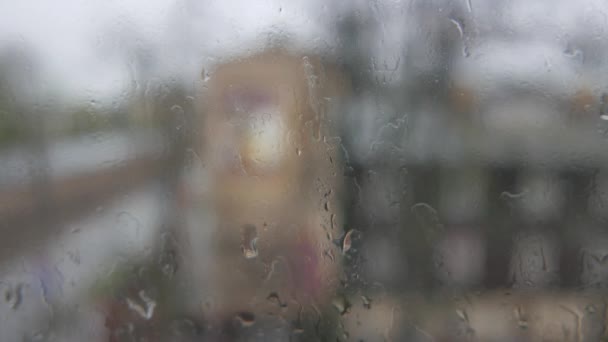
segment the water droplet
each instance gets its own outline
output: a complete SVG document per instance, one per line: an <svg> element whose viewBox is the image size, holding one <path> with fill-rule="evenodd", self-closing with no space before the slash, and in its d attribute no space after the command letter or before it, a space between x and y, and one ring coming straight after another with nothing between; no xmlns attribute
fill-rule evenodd
<svg viewBox="0 0 608 342"><path fill-rule="evenodd" d="M258 256L257 243L257 230L255 226L251 225L245 225L242 230L242 244L241 246L242 252L245 258L248 259L256 258Z"/></svg>
<svg viewBox="0 0 608 342"><path fill-rule="evenodd" d="M456 309L456 313L460 319L464 322L468 322L468 316L465 310L460 309Z"/></svg>
<svg viewBox="0 0 608 342"><path fill-rule="evenodd" d="M608 121L608 94L602 94L601 98L600 115L600 119L606 121Z"/></svg>
<svg viewBox="0 0 608 342"><path fill-rule="evenodd" d="M411 207L411 211L414 216L414 219L423 230L426 238L429 243L432 244L436 243L439 239L441 237L445 235L445 227L441 222L437 210L428 204L420 202L416 204Z"/></svg>
<svg viewBox="0 0 608 342"><path fill-rule="evenodd" d="M162 271L166 276L170 278L174 275L178 268L176 248L174 246L174 241L171 235L167 233L162 234L161 248L161 252L159 258L159 262Z"/></svg>
<svg viewBox="0 0 608 342"><path fill-rule="evenodd" d="M563 52L565 56L579 62L583 62L585 58L584 59L584 54L582 50L573 46L570 45L569 44Z"/></svg>
<svg viewBox="0 0 608 342"><path fill-rule="evenodd" d="M209 73L204 69L201 72L201 77L203 81L203 82L207 82L209 81L211 77Z"/></svg>
<svg viewBox="0 0 608 342"><path fill-rule="evenodd" d="M11 284L2 283L4 288L3 295L4 302L12 309L16 309L20 305L22 298L22 284L18 284L14 286L10 285Z"/></svg>
<svg viewBox="0 0 608 342"><path fill-rule="evenodd" d="M178 105L173 105L170 109L173 114L179 115L183 115L184 113L184 111L182 107Z"/></svg>
<svg viewBox="0 0 608 342"><path fill-rule="evenodd" d="M364 308L369 309L371 308L371 302L372 302L370 298L366 296L362 295L361 297Z"/></svg>
<svg viewBox="0 0 608 342"><path fill-rule="evenodd" d="M124 235L129 233L134 232L136 236L140 235L141 224L140 224L139 220L130 213L125 211L122 211L116 215L115 224L120 230Z"/></svg>
<svg viewBox="0 0 608 342"><path fill-rule="evenodd" d="M470 55L469 49L466 36L465 37L465 32L464 23L458 20L451 18L450 19L450 20L456 27L459 33L462 43L463 47L462 49L462 53L464 57L469 57Z"/></svg>
<svg viewBox="0 0 608 342"><path fill-rule="evenodd" d="M255 322L255 316L253 313L249 312L240 312L235 316L235 320L240 323L241 327L251 327Z"/></svg>
<svg viewBox="0 0 608 342"><path fill-rule="evenodd" d="M301 156L302 152L300 148L297 148L296 150L296 154L299 156Z"/></svg>
<svg viewBox="0 0 608 342"><path fill-rule="evenodd" d="M330 260L331 262L335 262L335 257L333 251L330 249L328 249L324 251L324 256Z"/></svg>
<svg viewBox="0 0 608 342"><path fill-rule="evenodd" d="M168 277L172 277L175 273L177 269L177 264L175 260L175 254L172 252L166 252L161 255L161 261L160 259L161 268L162 272Z"/></svg>
<svg viewBox="0 0 608 342"><path fill-rule="evenodd" d="M351 229L351 230L346 233L343 240L342 245L342 250L343 254L345 254L351 249L352 245L352 235L354 230Z"/></svg>
<svg viewBox="0 0 608 342"><path fill-rule="evenodd" d="M80 259L80 255L79 251L75 250L77 251L70 251L67 253L70 260L76 264L79 265L81 261Z"/></svg>
<svg viewBox="0 0 608 342"><path fill-rule="evenodd" d="M543 234L536 232L519 233L515 238L515 243L511 258L510 273L510 278L515 288L535 288L549 286L557 284L559 280L559 251L557 245L556 238L547 234Z"/></svg>
<svg viewBox="0 0 608 342"><path fill-rule="evenodd" d="M351 305L350 304L344 296L338 296L333 299L332 302L333 307L342 315L346 314L349 310Z"/></svg>
<svg viewBox="0 0 608 342"><path fill-rule="evenodd" d="M464 25L459 21L455 19L450 18L450 21L454 24L458 31L461 38L461 40L464 36Z"/></svg>
<svg viewBox="0 0 608 342"><path fill-rule="evenodd" d="M274 303L278 304L280 303L280 299L277 293L276 292L272 292L267 296L267 300L268 300Z"/></svg>
<svg viewBox="0 0 608 342"><path fill-rule="evenodd" d="M517 324L520 329L524 330L528 328L528 323L526 314L525 314L523 309L521 306L517 306L514 310L514 315L517 321Z"/></svg>
<svg viewBox="0 0 608 342"><path fill-rule="evenodd" d="M503 191L499 196L499 198L504 199L514 199L523 198L527 192L527 190L525 190L523 191L518 193L514 193L507 191Z"/></svg>
<svg viewBox="0 0 608 342"><path fill-rule="evenodd" d="M156 306L156 302L146 295L144 290L140 290L138 294L139 298L143 304L143 305L129 298L125 299L129 308L148 321L154 315L154 311Z"/></svg>
<svg viewBox="0 0 608 342"><path fill-rule="evenodd" d="M519 328L523 330L527 329L528 327L528 323L527 321L523 321L521 320L517 322Z"/></svg>
<svg viewBox="0 0 608 342"><path fill-rule="evenodd" d="M201 308L204 313L208 313L213 312L216 308L216 303L214 298L210 296L207 297L207 298L202 301L201 302Z"/></svg>
<svg viewBox="0 0 608 342"><path fill-rule="evenodd" d="M273 292L268 295L267 300L273 303L282 308L287 307L287 304L281 301L280 297L279 297L278 293L274 292Z"/></svg>

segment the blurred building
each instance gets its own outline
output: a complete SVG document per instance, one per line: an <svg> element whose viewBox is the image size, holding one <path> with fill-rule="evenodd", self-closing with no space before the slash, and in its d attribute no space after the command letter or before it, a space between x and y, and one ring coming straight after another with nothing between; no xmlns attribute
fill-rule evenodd
<svg viewBox="0 0 608 342"><path fill-rule="evenodd" d="M261 313L271 300L271 309L296 319L301 307L311 305L323 306L339 284L340 257L341 249L332 241L344 235L341 201L343 171L338 140L335 136L332 118L340 104L340 98L349 91L349 83L338 67L320 57L293 54L280 50L271 50L258 54L241 57L218 66L205 79L199 110L201 114L200 154L210 181L208 198L215 214L216 225L213 229L210 254L213 259L210 277L213 295L217 300L213 314L231 320L239 312Z"/></svg>

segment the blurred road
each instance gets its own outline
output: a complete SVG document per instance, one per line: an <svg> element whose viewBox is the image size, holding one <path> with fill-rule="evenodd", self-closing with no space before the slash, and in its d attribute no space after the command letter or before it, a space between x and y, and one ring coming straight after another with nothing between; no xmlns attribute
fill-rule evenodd
<svg viewBox="0 0 608 342"><path fill-rule="evenodd" d="M90 294L94 285L101 280L112 276L114 272L145 257L153 250L159 227L162 198L162 190L158 183L150 182L122 193L79 218L55 223L50 232L37 240L38 247L32 248L32 240L20 234L10 240L21 246L19 257L15 253L12 258L3 258L0 267L1 280L0 284L4 297L9 293L16 299L0 303L0 328L3 332L3 340L12 341L51 338L63 341L81 341L85 335L94 341L107 340L102 313L91 300ZM49 226L38 221L39 226L32 222L30 233L37 232Z"/></svg>
<svg viewBox="0 0 608 342"><path fill-rule="evenodd" d="M143 185L159 173L164 156L162 140L152 133L113 132L105 134L101 133L52 143L42 156L21 146L0 153L0 202L0 227L4 236L0 245L0 259L5 260L20 253L26 245L37 244L44 244L47 239L58 234L66 227L66 223L93 212L115 198ZM40 164L48 166L42 170L36 169Z"/></svg>

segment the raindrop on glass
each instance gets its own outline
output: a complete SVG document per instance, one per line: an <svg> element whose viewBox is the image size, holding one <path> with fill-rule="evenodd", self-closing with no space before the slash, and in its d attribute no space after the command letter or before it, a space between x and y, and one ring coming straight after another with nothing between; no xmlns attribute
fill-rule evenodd
<svg viewBox="0 0 608 342"><path fill-rule="evenodd" d="M147 320L151 319L153 317L156 306L156 302L146 295L145 291L141 290L138 294L139 299L135 300L128 298L126 299L128 307L139 315L143 318Z"/></svg>
<svg viewBox="0 0 608 342"><path fill-rule="evenodd" d="M243 255L246 259L250 259L258 257L258 252L256 244L257 244L257 230L255 226L251 225L247 225L243 227L242 234L242 243L241 247Z"/></svg>
<svg viewBox="0 0 608 342"><path fill-rule="evenodd" d="M253 313L249 312L240 312L235 316L235 320L243 327L250 327L254 325L255 321L255 316Z"/></svg>

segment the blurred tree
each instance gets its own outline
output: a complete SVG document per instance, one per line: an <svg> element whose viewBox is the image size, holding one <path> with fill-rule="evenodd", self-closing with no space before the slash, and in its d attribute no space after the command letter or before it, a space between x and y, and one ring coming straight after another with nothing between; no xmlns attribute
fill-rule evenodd
<svg viewBox="0 0 608 342"><path fill-rule="evenodd" d="M0 146L11 145L23 139L27 136L27 122L24 117L20 115L20 109L23 105L23 96L20 96L18 88L21 84L23 80L20 79L20 72L27 68L26 62L28 59L24 48L14 44L4 47L0 52Z"/></svg>
<svg viewBox="0 0 608 342"><path fill-rule="evenodd" d="M90 109L83 108L77 110L70 114L71 122L68 132L72 134L78 134L96 132L102 131L111 128L112 123L109 117Z"/></svg>

